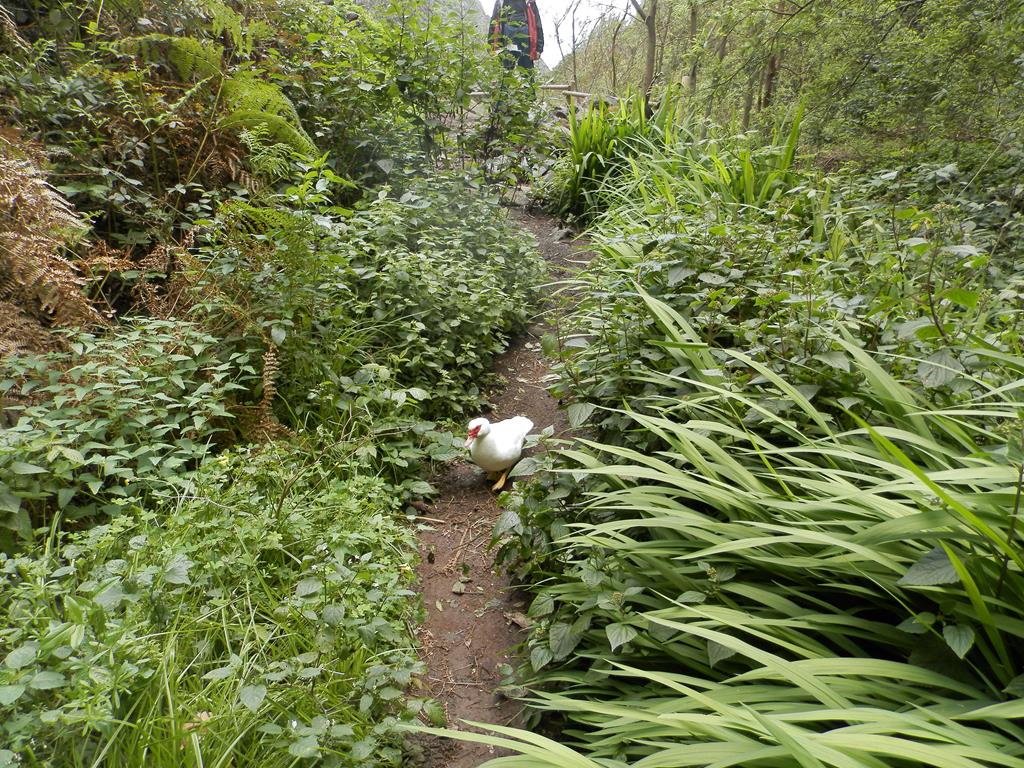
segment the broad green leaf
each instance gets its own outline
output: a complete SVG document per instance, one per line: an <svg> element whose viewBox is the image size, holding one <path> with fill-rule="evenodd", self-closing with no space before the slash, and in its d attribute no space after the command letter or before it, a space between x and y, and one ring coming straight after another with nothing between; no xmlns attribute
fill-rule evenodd
<svg viewBox="0 0 1024 768"><path fill-rule="evenodd" d="M959 256L971 256L978 255L980 251L977 246L969 244L956 244L942 247L944 252Z"/></svg>
<svg viewBox="0 0 1024 768"><path fill-rule="evenodd" d="M15 474L20 475L42 474L47 472L46 468L37 465L15 460L10 467L10 471Z"/></svg>
<svg viewBox="0 0 1024 768"><path fill-rule="evenodd" d="M38 643L27 643L13 650L7 654L4 660L4 665L11 669L20 669L32 663L38 654Z"/></svg>
<svg viewBox="0 0 1024 768"><path fill-rule="evenodd" d="M896 583L902 586L927 586L954 583L959 580L956 570L944 550L940 547L935 547L909 569Z"/></svg>
<svg viewBox="0 0 1024 768"><path fill-rule="evenodd" d="M1012 679L1004 688L1005 692L1013 696L1020 698L1024 698L1024 674L1020 674Z"/></svg>
<svg viewBox="0 0 1024 768"><path fill-rule="evenodd" d="M318 737L315 735L309 735L298 738L288 746L288 752L293 756L300 759L317 757L320 755Z"/></svg>
<svg viewBox="0 0 1024 768"><path fill-rule="evenodd" d="M416 496L421 496L425 497L435 495L437 492L436 488L428 482L419 480L409 484L408 489L410 493Z"/></svg>
<svg viewBox="0 0 1024 768"><path fill-rule="evenodd" d="M950 287L942 293L947 299L970 309L974 309L980 297L979 291L971 291L961 287Z"/></svg>
<svg viewBox="0 0 1024 768"><path fill-rule="evenodd" d="M29 687L40 690L46 690L59 688L65 685L66 680L63 674L53 671L46 670L36 673L29 683Z"/></svg>
<svg viewBox="0 0 1024 768"><path fill-rule="evenodd" d="M240 690L239 697L241 703L254 713L258 711L267 693L266 685L258 684L254 685L245 686Z"/></svg>
<svg viewBox="0 0 1024 768"><path fill-rule="evenodd" d="M963 370L963 365L947 350L943 349L933 354L928 358L920 362L918 366L918 378L926 388L935 388L949 383L955 380Z"/></svg>
<svg viewBox="0 0 1024 768"><path fill-rule="evenodd" d="M814 359L821 361L833 368L849 372L851 368L851 364L849 356L840 351L831 351L815 355Z"/></svg>
<svg viewBox="0 0 1024 768"><path fill-rule="evenodd" d="M58 508L65 509L77 493L77 488L59 488L57 495Z"/></svg>
<svg viewBox="0 0 1024 768"><path fill-rule="evenodd" d="M84 455L76 449L66 446L58 446L58 449L63 456L77 465L84 465L86 462Z"/></svg>
<svg viewBox="0 0 1024 768"><path fill-rule="evenodd" d="M341 626L346 614L345 606L340 604L329 604L324 607L322 618L324 622L330 626Z"/></svg>
<svg viewBox="0 0 1024 768"><path fill-rule="evenodd" d="M566 410L566 414L569 425L573 428L578 428L589 420L596 407L594 403L581 402L570 404Z"/></svg>
<svg viewBox="0 0 1024 768"><path fill-rule="evenodd" d="M542 593L535 598L528 611L528 616L536 618L548 615L554 610L554 602L552 597L546 593Z"/></svg>
<svg viewBox="0 0 1024 768"><path fill-rule="evenodd" d="M523 526L518 514L513 509L504 509L495 524L493 534L496 539L511 531L522 532Z"/></svg>
<svg viewBox="0 0 1024 768"><path fill-rule="evenodd" d="M619 623L613 623L606 626L606 634L612 651L633 640L638 634L637 630L631 625Z"/></svg>
<svg viewBox="0 0 1024 768"><path fill-rule="evenodd" d="M111 610L117 607L125 600L127 596L123 589L120 579L110 583L94 596L93 600L101 607L105 610Z"/></svg>
<svg viewBox="0 0 1024 768"><path fill-rule="evenodd" d="M443 707L436 701L430 700L424 703L423 710L432 726L440 727L444 726L447 722L447 716Z"/></svg>
<svg viewBox="0 0 1024 768"><path fill-rule="evenodd" d="M670 268L667 273L667 282L670 287L676 286L688 277L692 276L696 272L693 268L681 265L677 265ZM719 234L724 235L725 231L723 226ZM709 231L714 228L713 226Z"/></svg>
<svg viewBox="0 0 1024 768"><path fill-rule="evenodd" d="M319 593L323 588L323 583L321 579L313 577L307 577L298 582L296 586L296 596L301 598L310 596Z"/></svg>
<svg viewBox="0 0 1024 768"><path fill-rule="evenodd" d="M13 514L17 514L21 508L22 500L20 497L10 492L5 484L0 484L0 512L5 512Z"/></svg>
<svg viewBox="0 0 1024 768"><path fill-rule="evenodd" d="M27 688L23 685L4 685L0 687L0 706L4 706L9 705L18 700Z"/></svg>
<svg viewBox="0 0 1024 768"><path fill-rule="evenodd" d="M178 585L187 585L191 583L188 572L194 563L189 559L181 555L177 555L172 560L165 570L163 578L165 582Z"/></svg>
<svg viewBox="0 0 1024 768"><path fill-rule="evenodd" d="M550 626L549 633L549 646L553 656L554 660L560 660L566 658L576 647L580 640L580 634L573 630L573 626L564 622L558 622Z"/></svg>
<svg viewBox="0 0 1024 768"><path fill-rule="evenodd" d="M707 653L710 667L715 667L718 663L735 655L737 651L713 640L707 640Z"/></svg>
<svg viewBox="0 0 1024 768"><path fill-rule="evenodd" d="M226 679L235 673L235 669L231 666L225 666L211 670L203 675L203 679L211 681L218 681Z"/></svg>
<svg viewBox="0 0 1024 768"><path fill-rule="evenodd" d="M931 247L931 243L927 239L919 237L904 239L903 244L918 254L924 253Z"/></svg>
<svg viewBox="0 0 1024 768"><path fill-rule="evenodd" d="M552 660L553 655L549 648L545 646L538 645L531 648L530 659L531 666L534 671L538 671L548 664Z"/></svg>
<svg viewBox="0 0 1024 768"><path fill-rule="evenodd" d="M527 476L536 472L540 465L539 459L532 457L526 457L520 461L509 471L508 476L510 478Z"/></svg>
<svg viewBox="0 0 1024 768"><path fill-rule="evenodd" d="M372 737L368 737L355 742L352 746L351 754L353 759L362 762L367 761L377 748L377 740Z"/></svg>
<svg viewBox="0 0 1024 768"><path fill-rule="evenodd" d="M905 620L898 625L897 628L909 634L913 634L918 635L926 633L935 621L937 616L930 612L923 612Z"/></svg>
<svg viewBox="0 0 1024 768"><path fill-rule="evenodd" d="M707 596L706 593L693 590L688 590L675 599L677 602L685 604L702 603L706 600Z"/></svg>
<svg viewBox="0 0 1024 768"><path fill-rule="evenodd" d="M969 625L957 624L948 624L943 627L943 636L947 644L959 658L963 658L973 645L975 640L975 634L973 629Z"/></svg>

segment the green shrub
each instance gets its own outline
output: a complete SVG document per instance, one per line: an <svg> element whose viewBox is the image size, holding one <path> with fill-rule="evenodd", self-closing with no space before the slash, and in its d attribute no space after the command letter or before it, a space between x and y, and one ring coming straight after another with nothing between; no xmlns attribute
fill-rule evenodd
<svg viewBox="0 0 1024 768"><path fill-rule="evenodd" d="M177 77L186 81L195 81L205 79L220 78L222 70L223 47L210 41L162 34L152 34L124 40L119 43L119 49L140 56L150 63L166 63Z"/></svg>
<svg viewBox="0 0 1024 768"><path fill-rule="evenodd" d="M553 211L562 218L578 218L587 221L602 209L596 195L607 181L629 164L631 158L657 154L662 149L673 146L687 131L679 127L679 103L670 93L653 115L647 116L648 102L640 96L623 99L614 112L604 100L589 104L581 116L574 104L569 115L569 146L555 167L551 188L547 191Z"/></svg>
<svg viewBox="0 0 1024 768"><path fill-rule="evenodd" d="M110 523L55 538L50 547L0 561L0 757L18 752L22 764L56 766L213 764L226 759L253 765L292 765L296 759L319 756L338 766L395 765L400 760L391 725L404 712L403 695L419 665L408 632L416 613L409 560L414 533L396 513L399 501L389 486L352 463L350 449L310 442L242 451L207 460L189 488L148 511L128 503Z"/></svg>
<svg viewBox="0 0 1024 768"><path fill-rule="evenodd" d="M303 128L295 107L276 84L264 81L260 73L252 72L241 72L224 79L221 92L227 114L221 119L220 126L225 128L255 130L264 129L273 140L289 147L297 153L310 157L317 155L317 148Z"/></svg>
<svg viewBox="0 0 1024 768"><path fill-rule="evenodd" d="M650 387L623 412L634 444L662 446L655 452L584 440L555 463L555 470L584 485L586 496L559 510L557 498L569 498L556 477L530 491L508 533L525 536L527 549L539 541L531 526L548 525L553 543L534 563L537 595L530 609L529 672L537 708L569 719L568 734L593 758L635 765L672 755L686 766L716 755L723 765L748 765L771 759L780 765L866 766L898 764L1003 766L1024 763L1024 748L1012 722L1024 709L1017 656L1022 645L1024 581L1015 534L1024 485L1024 443L1019 426L1024 407L1024 359L991 351L1014 379L955 408L939 409L888 375L875 359L849 340L835 339L838 354L863 381L855 397L868 416L851 429L837 423L830 398L819 400L737 349L716 354L670 306L644 295L677 372L665 374L640 365L632 375ZM532 752L548 765L567 764L554 744ZM760 385L744 381L747 366L759 373Z"/></svg>
<svg viewBox="0 0 1024 768"><path fill-rule="evenodd" d="M8 425L0 438L0 483L6 540L0 538L0 550L8 547L13 531L26 541L35 527L49 522L49 512L72 518L117 511L119 499L135 498L172 484L180 484L208 453L217 434L229 428L234 394L247 388L255 373L243 353L219 357L217 340L188 323L151 320L138 322L105 336L83 333L71 335L70 352L33 356L11 356L0 361L0 393Z"/></svg>
<svg viewBox="0 0 1024 768"><path fill-rule="evenodd" d="M1024 273L1016 259L1011 216L1003 227L988 206L962 207L947 196L925 195L914 175L889 172L870 178L845 177L821 178L788 167L795 134L785 144L759 150L741 142L741 150L705 147L706 161L696 161L689 148L670 159L665 153L637 162L605 183L607 211L597 219L592 235L597 249L564 350L562 394L611 409L650 388L635 372L650 369L671 373L677 365L637 287L664 301L695 327L701 341L713 347L711 365L725 365L717 349L739 348L821 400L831 397L853 408L862 382L838 356L833 337L850 333L870 349L884 353L883 365L899 378L916 379L936 405L948 405L984 389L984 383L1007 375L991 358L974 354L973 346L1020 354ZM621 416L609 410L598 415L610 440L630 439ZM800 418L791 402L773 400L770 408ZM757 382L757 372L749 369L743 381Z"/></svg>
<svg viewBox="0 0 1024 768"><path fill-rule="evenodd" d="M299 187L262 205L232 204L222 211L206 257L209 263L201 288L207 297L198 308L216 325L237 326L240 315L277 345L281 355L278 394L282 415L294 422L343 419L356 373L369 365L377 367L373 378L389 380L387 388L414 391L424 416L448 415L479 404L491 360L504 348L508 337L529 319L529 305L542 279L541 261L531 243L508 220L495 201L484 199L459 180L438 178L416 184L397 199L384 190L357 212L340 212L319 202L317 195L334 177L330 170L313 168Z"/></svg>
<svg viewBox="0 0 1024 768"><path fill-rule="evenodd" d="M1012 249L1010 207L953 205L979 192L904 173L824 180L788 167L789 143L758 149L747 138L637 156L602 184L593 236L599 252L577 287L580 300L564 334L547 345L563 357L557 393L570 401L569 422L590 431L570 449L541 463L554 470L517 492L496 529L503 555L536 593L524 676L535 713L559 728L561 744L501 727L484 739L523 752L502 765L890 766L1024 766L1024 742L1015 721L1024 710L1021 664L1024 584L1017 519L1024 506L1024 358L1021 354L1021 271Z"/></svg>

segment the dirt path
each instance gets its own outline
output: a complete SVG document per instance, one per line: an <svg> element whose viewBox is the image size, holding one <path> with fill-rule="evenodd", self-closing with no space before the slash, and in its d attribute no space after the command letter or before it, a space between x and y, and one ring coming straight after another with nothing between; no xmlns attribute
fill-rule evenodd
<svg viewBox="0 0 1024 768"><path fill-rule="evenodd" d="M420 638L428 668L427 679L430 695L445 707L450 728L462 728L461 719L515 726L521 706L495 692L502 681L502 666L517 664L512 649L524 639L522 626L525 603L512 589L505 575L496 571L492 552L487 550L494 524L501 511L482 472L468 461L456 461L434 480L440 496L421 519L432 527L420 534L421 563L418 569L427 614ZM556 401L545 391L549 371L541 352L540 338L550 330L545 318L552 308L545 307L523 335L513 339L508 350L496 361L495 370L505 382L503 389L492 394L493 411L485 415L494 421L524 414L534 421L534 433L553 423L557 435L568 427ZM553 281L565 277L577 257L565 235L550 218L513 209L512 217L536 237ZM424 768L474 768L500 753L482 745L429 738L417 741L423 753L416 763Z"/></svg>

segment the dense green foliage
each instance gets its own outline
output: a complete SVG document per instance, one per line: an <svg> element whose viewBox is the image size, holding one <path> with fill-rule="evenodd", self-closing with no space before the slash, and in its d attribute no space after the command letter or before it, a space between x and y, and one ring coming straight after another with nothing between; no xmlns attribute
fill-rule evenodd
<svg viewBox="0 0 1024 768"><path fill-rule="evenodd" d="M39 523L56 498L57 508L73 518L115 509L123 498L140 496L155 484L173 483L207 454L218 431L224 430L233 392L246 389L242 381L253 378L254 370L239 353L222 362L213 351L217 340L187 324L148 320L108 338L83 333L75 337L69 353L55 352L45 356L16 356L2 360L3 396L10 402L4 412L14 425L4 430L0 452L1 488L4 494L4 533L15 532L25 541L31 538L33 522ZM7 549L13 540L0 538Z"/></svg>
<svg viewBox="0 0 1024 768"><path fill-rule="evenodd" d="M1024 486L1024 370L1019 219L966 201L998 196L998 190L979 190L950 167L825 178L792 166L798 124L772 144L760 147L748 137L701 140L682 126L674 143L645 136L612 148L579 204L590 218L597 255L579 281L579 305L554 349L563 350L558 395L572 399L568 418L591 433L554 459L547 475L518 494L499 527L504 555L536 590L525 673L535 709L553 716L587 759L539 737L499 730L530 757L507 759L507 765L1024 766L1021 671L1024 577L1017 530ZM569 168L586 153L575 147L563 160Z"/></svg>
<svg viewBox="0 0 1024 768"><path fill-rule="evenodd" d="M196 309L213 321L231 325L240 315L253 319L248 331L257 347L266 336L278 347L282 373L278 391L291 412L291 420L336 419L350 407L354 375L367 366L374 366L397 387L420 389L417 400L429 399L431 415L447 415L464 405L477 405L490 361L504 347L508 334L527 319L529 301L540 279L539 262L524 240L518 238L494 205L456 178L432 178L429 183L412 182L399 197L384 187L360 211L337 211L313 190L331 177L312 172L305 185L262 207L240 202L223 206L210 241L208 267L199 284L217 294Z"/></svg>
<svg viewBox="0 0 1024 768"><path fill-rule="evenodd" d="M644 9L655 7L655 94L675 90L682 94L694 113L743 129L769 126L799 98L808 100L806 130L812 145L823 150L822 163L852 158L873 165L882 154L958 163L973 167L1011 164L1019 175L1024 79L1024 10L1019 3L996 0L939 0L909 3L898 0L783 2L643 0ZM646 55L647 33L625 0L603 18L556 73L585 90L621 94L640 85Z"/></svg>
<svg viewBox="0 0 1024 768"><path fill-rule="evenodd" d="M526 320L544 274L533 247L495 200L531 176L530 158L554 138L528 78L487 56L472 14L442 14L437 3L293 0L29 0L0 15L0 766L400 766L408 722L442 724L444 708L419 696L412 502L435 492L426 479L433 466L461 455L450 423L482 404L493 359ZM566 287L573 308L544 347L560 359L555 389L580 437L565 449L528 459L515 474L546 470L514 491L495 531L498 556L534 594L521 674L537 735L494 725L491 740L522 752L499 766L741 766L745 768L1024 767L1024 568L1018 519L1024 508L1024 189L1019 182L1023 24L1018 3L950 1L777 4L645 2L657 34L655 108L636 98L570 111L566 143L540 193L562 218L588 226L595 261ZM621 92L637 83L642 25L611 21L563 65L580 87Z"/></svg>
<svg viewBox="0 0 1024 768"><path fill-rule="evenodd" d="M460 455L447 421L482 403L491 361L528 317L543 272L531 241L512 225L480 178L515 178L482 167L525 143L526 109L486 121L468 114L475 89L516 98L516 89L461 20L413 3L361 5L293 0L173 3L28 2L18 29L0 8L0 319L0 395L5 429L0 440L0 765L76 766L227 765L398 765L403 759L397 723L417 717L441 723L444 711L417 695L423 670L413 640L421 609L413 591L414 529L408 502L435 492L425 479L432 465Z"/></svg>
<svg viewBox="0 0 1024 768"><path fill-rule="evenodd" d="M156 765L215 764L220 760L259 765L291 765L296 758L324 754L333 765L396 764L400 757L388 725L405 707L401 697L419 663L407 640L408 623L417 620L407 559L412 531L396 513L400 499L346 448L300 444L248 451L209 460L184 493L144 510L130 505L112 521L54 541L44 553L0 559L5 655L0 681L4 741L28 765Z"/></svg>

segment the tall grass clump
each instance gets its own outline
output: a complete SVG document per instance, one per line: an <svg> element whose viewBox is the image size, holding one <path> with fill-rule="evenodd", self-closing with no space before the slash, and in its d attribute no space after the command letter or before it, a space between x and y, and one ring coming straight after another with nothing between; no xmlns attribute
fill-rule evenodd
<svg viewBox="0 0 1024 768"><path fill-rule="evenodd" d="M661 149L673 146L686 131L679 122L680 104L670 93L655 109L650 110L646 98L631 96L620 101L614 108L604 100L592 101L582 110L573 103L569 113L569 141L567 150L556 165L550 195L553 212L564 218L578 218L586 222L599 210L598 193L606 179L628 164L631 157L656 154Z"/></svg>
<svg viewBox="0 0 1024 768"><path fill-rule="evenodd" d="M561 509L562 534L533 574L538 583L528 650L533 707L562 721L563 732L591 758L607 765L1015 766L1024 764L1024 740L1015 720L1024 712L1019 657L1024 644L1024 574L1016 532L1022 489L1021 415L1024 411L1024 358L991 353L1012 379L948 409L930 404L849 339L833 338L836 352L864 382L857 395L864 419L831 398L815 399L736 349L717 355L671 307L643 293L677 372L637 372L647 394L620 409L632 444L658 444L657 451L588 440L565 452L539 499L570 498ZM721 364L750 368L763 381L744 388ZM531 747L542 759L508 765L562 765L554 747ZM778 411L780 401L789 401L794 412Z"/></svg>
<svg viewBox="0 0 1024 768"><path fill-rule="evenodd" d="M798 121L761 147L749 136L686 144L633 158L604 180L590 233L598 254L581 278L578 305L553 349L562 350L558 394L570 402L568 416L584 435L545 464L550 471L515 494L497 530L502 555L534 592L523 676L536 723L561 732L558 741L498 727L484 737L522 754L493 763L512 766L970 767L1024 765L1023 574L1018 517L1024 507L1024 361L1019 300L1024 279L1002 227L986 213L971 219L924 188L920 172L822 178L795 166Z"/></svg>
<svg viewBox="0 0 1024 768"><path fill-rule="evenodd" d="M562 721L563 732L593 760L579 765L994 766L1022 764L1019 663L1022 574L1010 511L1019 508L1021 454L1000 452L1004 427L1019 428L1022 382L952 413L929 409L856 347L841 345L852 366L872 382L861 394L881 414L890 414L894 425L829 428L830 408L813 406L779 378L764 389L799 404L810 427L797 429L793 419L766 414L757 397L733 389L718 376L703 374L707 348L668 318L666 338L679 344L676 356L690 374L649 376L657 391L626 413L637 432L653 432L665 447L655 453L586 440L567 454L558 472L583 484L579 501L571 507L571 531L558 541L530 612L535 621L529 656L536 692L529 703ZM565 765L564 747L526 740L517 747L536 759L507 759L507 765ZM780 435L771 440L743 423L751 412L761 412ZM989 429L964 430L968 416L990 423Z"/></svg>
<svg viewBox="0 0 1024 768"><path fill-rule="evenodd" d="M1014 765L1023 749L1009 723L1024 704L1015 702L1019 689L1021 559L1011 512L1021 503L1019 429L1024 359L1009 361L1017 381L949 411L930 408L856 346L840 341L841 354L865 379L859 397L878 418L837 425L835 402L815 405L786 381L763 370L768 381L758 393L744 392L708 369L707 348L663 305L650 298L682 373L645 376L656 391L625 413L637 431L654 433L664 448L654 453L589 441L567 454L566 471L587 477L573 532L558 541L555 582L540 589L532 612L541 624L533 634L531 662L539 671L566 658L558 671L541 671L537 682L553 687L536 702L597 730L592 756L637 758L659 753L650 743L678 743L673 753L697 755L710 743L728 765L745 765L776 753L796 761L798 743L824 765L871 765L892 757L940 767L969 756L982 765ZM771 414L766 395L792 400L800 416ZM954 733L928 734L949 717L958 722ZM1017 430L1018 445L1006 454L1006 430ZM728 354L746 366L754 362L737 351Z"/></svg>

